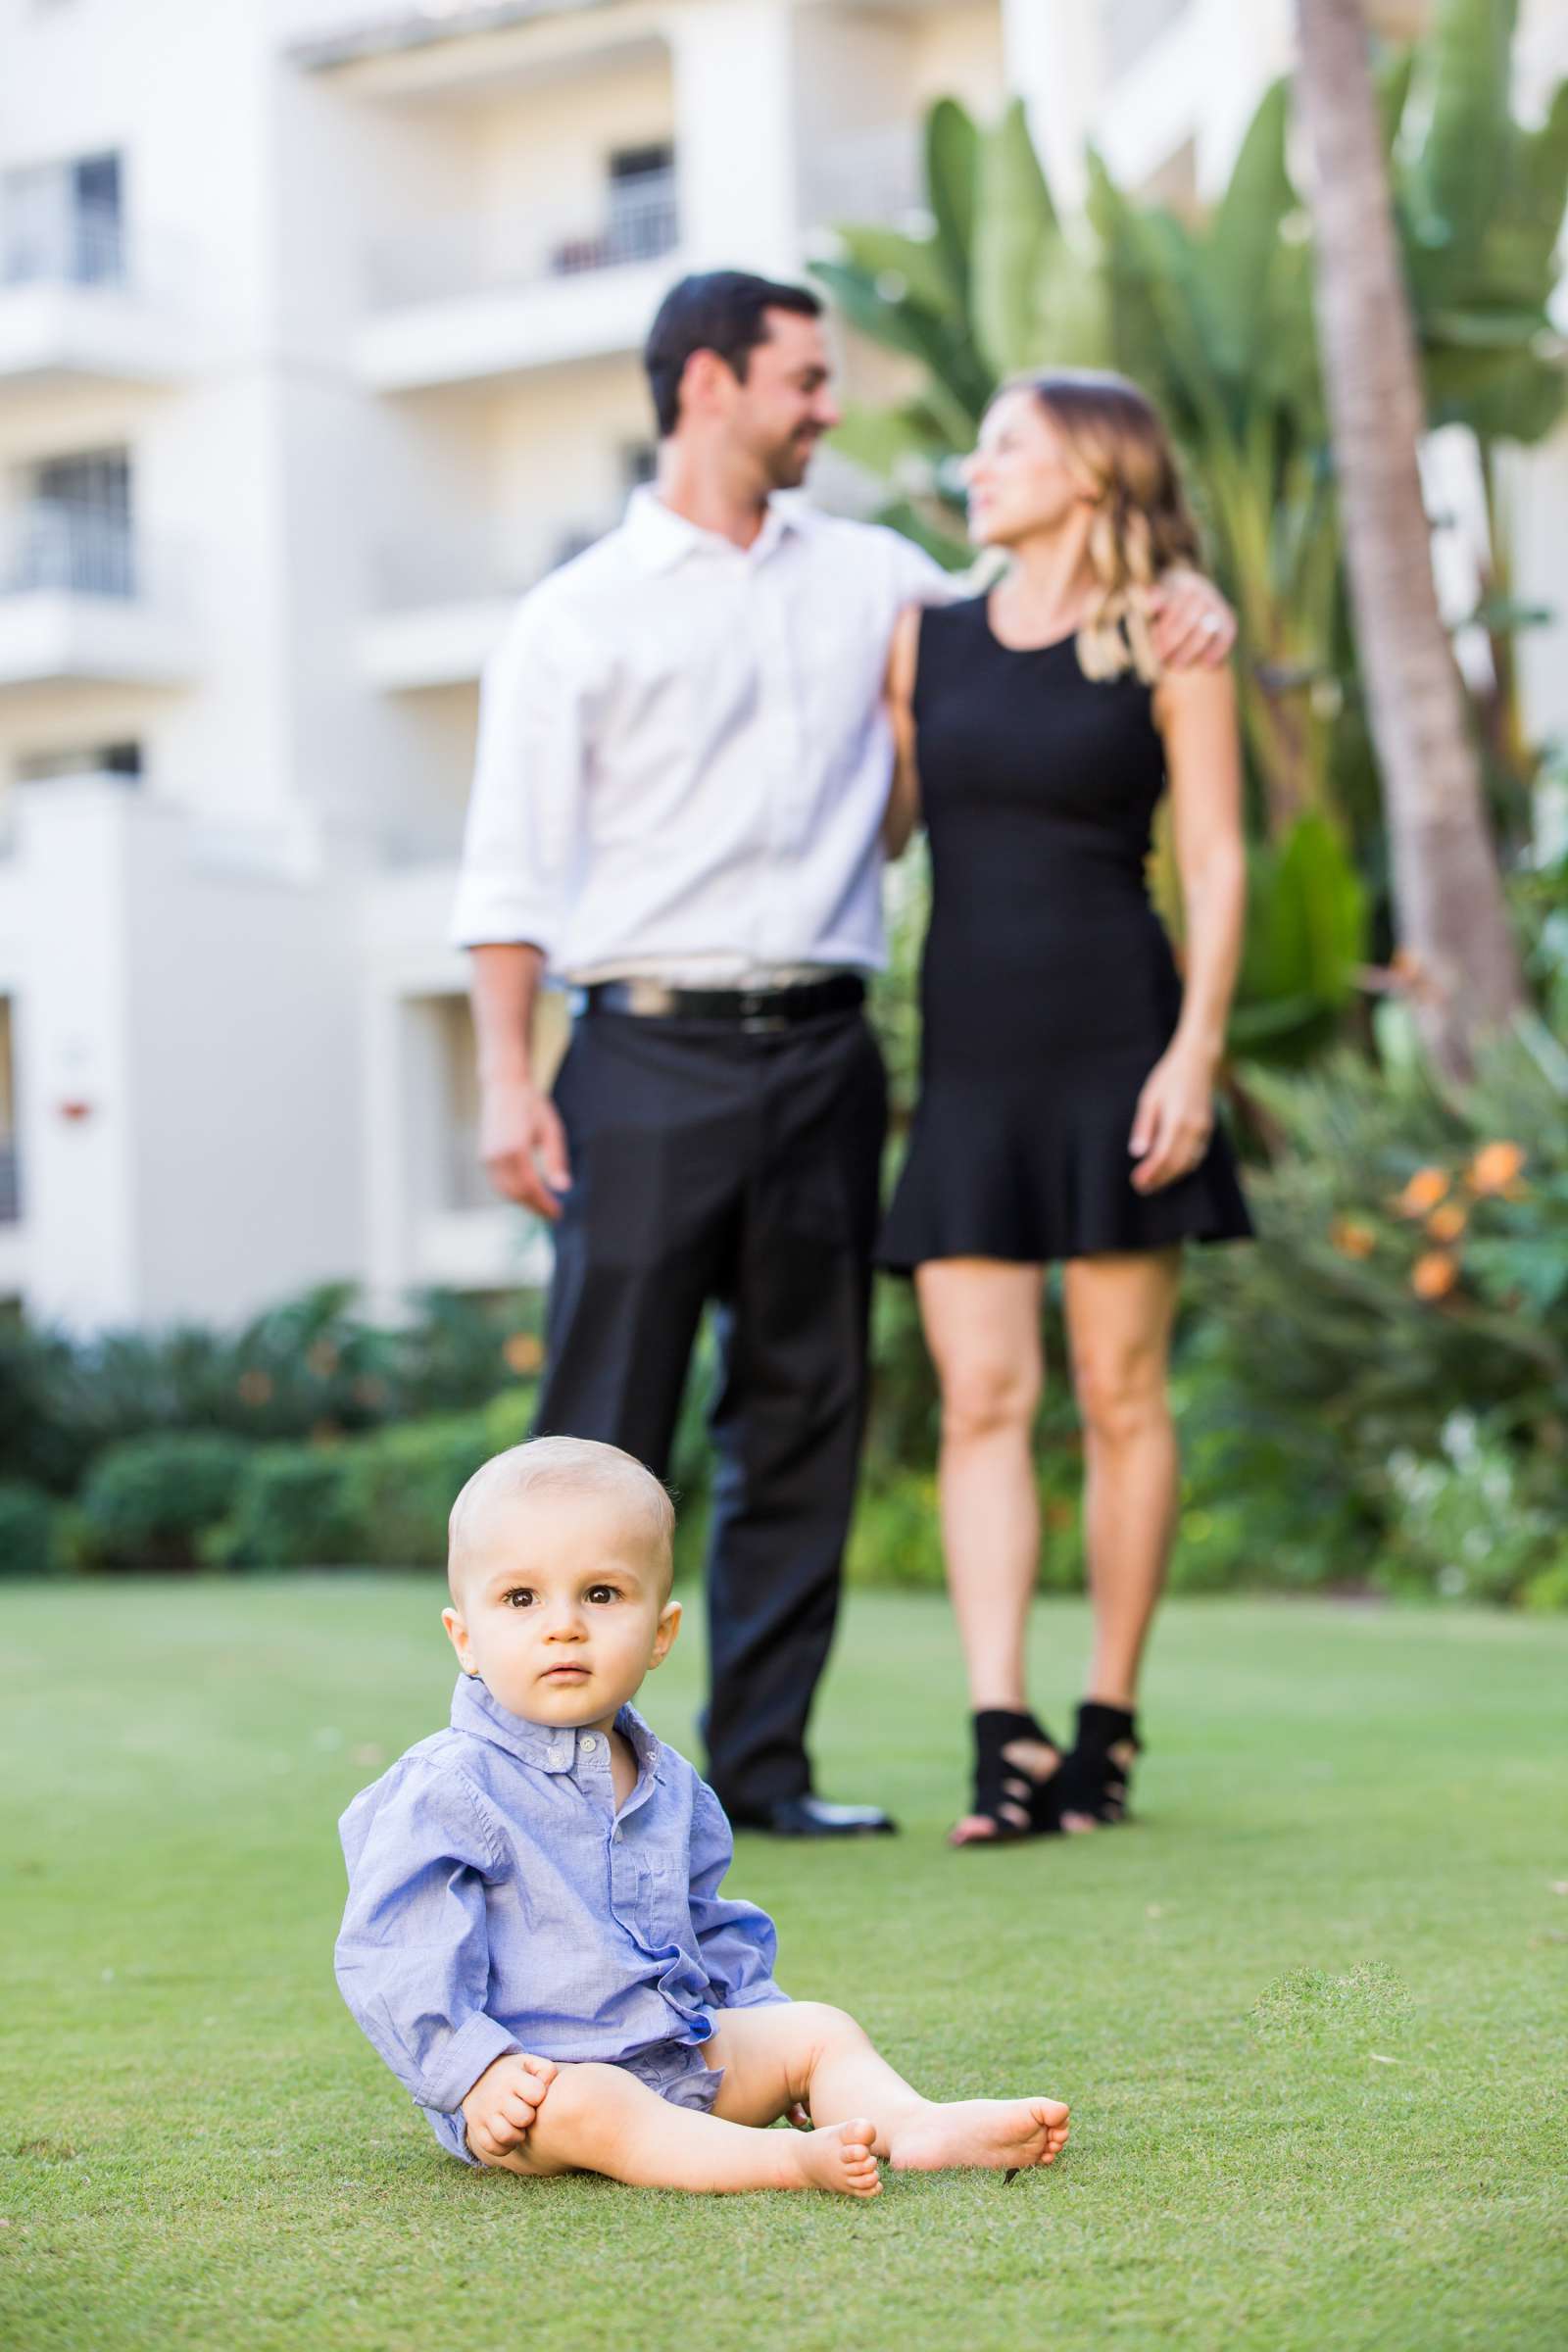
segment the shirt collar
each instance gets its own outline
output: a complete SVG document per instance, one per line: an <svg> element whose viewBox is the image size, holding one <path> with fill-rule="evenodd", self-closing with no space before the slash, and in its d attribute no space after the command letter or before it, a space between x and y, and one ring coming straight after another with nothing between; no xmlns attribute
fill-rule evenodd
<svg viewBox="0 0 1568 2352"><path fill-rule="evenodd" d="M800 535L805 526L802 508L787 494L771 497L760 532L750 548L741 551L733 542L695 523L666 506L651 485L639 485L630 495L623 525L627 543L637 563L651 573L668 572L692 556L706 552L741 554L754 563L764 560L786 536Z"/></svg>
<svg viewBox="0 0 1568 2352"><path fill-rule="evenodd" d="M459 1673L453 1695L451 1721L453 1729L485 1739L531 1766L552 1775L571 1770L576 1762L580 1732L573 1728L537 1724L518 1717L503 1706L478 1678ZM657 1778L661 1742L628 1702L618 1711L614 1726L627 1738L637 1758L640 1777Z"/></svg>

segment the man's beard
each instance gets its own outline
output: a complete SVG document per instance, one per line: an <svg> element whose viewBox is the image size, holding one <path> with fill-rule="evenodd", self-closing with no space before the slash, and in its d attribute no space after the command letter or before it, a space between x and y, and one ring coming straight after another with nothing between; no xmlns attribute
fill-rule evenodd
<svg viewBox="0 0 1568 2352"><path fill-rule="evenodd" d="M793 439L777 452L769 468L772 487L781 490L796 489L804 482L816 446L818 436L813 435L805 440Z"/></svg>

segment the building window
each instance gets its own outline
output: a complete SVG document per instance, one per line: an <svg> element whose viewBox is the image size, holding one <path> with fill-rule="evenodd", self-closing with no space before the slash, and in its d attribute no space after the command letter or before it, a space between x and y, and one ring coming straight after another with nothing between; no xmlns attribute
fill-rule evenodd
<svg viewBox="0 0 1568 2352"><path fill-rule="evenodd" d="M74 747L22 756L16 763L17 781L44 781L82 775L112 776L132 784L140 781L144 771L141 744L134 742L119 742L102 745Z"/></svg>
<svg viewBox="0 0 1568 2352"><path fill-rule="evenodd" d="M609 159L610 241L615 260L632 262L659 258L672 249L677 239L675 193L674 147L667 142L615 151Z"/></svg>
<svg viewBox="0 0 1568 2352"><path fill-rule="evenodd" d="M122 158L111 152L9 172L0 178L0 281L13 284L42 281L96 286L122 284L125 274Z"/></svg>
<svg viewBox="0 0 1568 2352"><path fill-rule="evenodd" d="M109 450L45 461L23 473L23 496L15 515L8 583L13 593L51 592L130 600L136 594L129 454L123 450Z"/></svg>

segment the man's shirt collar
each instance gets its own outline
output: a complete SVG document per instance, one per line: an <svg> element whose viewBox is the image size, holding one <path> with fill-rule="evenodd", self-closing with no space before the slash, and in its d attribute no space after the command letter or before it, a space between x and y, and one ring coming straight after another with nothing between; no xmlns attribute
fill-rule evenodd
<svg viewBox="0 0 1568 2352"><path fill-rule="evenodd" d="M731 540L703 528L667 506L651 485L640 485L630 495L623 525L626 544L639 565L650 573L669 572L693 556L710 552L743 556L754 563L765 560L786 536L799 535L805 526L802 507L790 494L776 495L770 498L760 534L750 547L742 550Z"/></svg>

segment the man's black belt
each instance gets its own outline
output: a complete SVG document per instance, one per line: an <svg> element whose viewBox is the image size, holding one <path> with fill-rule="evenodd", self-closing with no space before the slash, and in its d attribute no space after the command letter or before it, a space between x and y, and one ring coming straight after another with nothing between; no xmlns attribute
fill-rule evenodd
<svg viewBox="0 0 1568 2352"><path fill-rule="evenodd" d="M753 1033L780 1030L813 1019L858 1008L864 1001L865 983L858 976L842 972L818 982L759 990L675 988L656 980L639 978L591 984L580 993L579 1005L588 1012L608 1011L651 1018L724 1022Z"/></svg>

